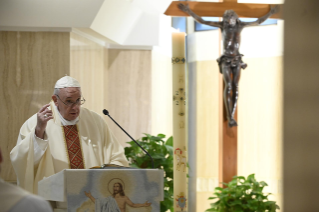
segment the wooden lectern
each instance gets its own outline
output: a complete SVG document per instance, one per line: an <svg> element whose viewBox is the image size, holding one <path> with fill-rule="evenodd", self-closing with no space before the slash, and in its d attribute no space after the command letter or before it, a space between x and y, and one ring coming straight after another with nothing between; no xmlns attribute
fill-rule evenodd
<svg viewBox="0 0 319 212"><path fill-rule="evenodd" d="M119 208L125 208L125 211L156 212L160 212L160 201L164 201L164 175L163 170L153 169L124 169L111 168L107 169L87 169L83 170L75 169L67 169L49 177L45 178L38 183L38 195L50 201L54 201L55 208L54 209L55 212L69 212L94 211L98 212L111 211L117 212Z"/></svg>

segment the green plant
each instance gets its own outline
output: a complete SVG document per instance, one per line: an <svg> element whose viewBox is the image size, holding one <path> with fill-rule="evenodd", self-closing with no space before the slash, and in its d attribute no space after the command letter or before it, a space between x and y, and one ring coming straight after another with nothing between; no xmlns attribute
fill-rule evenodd
<svg viewBox="0 0 319 212"><path fill-rule="evenodd" d="M173 136L164 141L165 135L163 134L159 134L156 136L145 134L146 135L137 141L152 157L154 161L154 168L163 169L165 174L164 175L164 201L161 202L161 212L164 212L170 209L172 212L174 211L173 206L174 202L173 199ZM125 154L127 158L131 163L131 167L144 168L152 168L151 160L133 141L128 142L131 146L125 148Z"/></svg>
<svg viewBox="0 0 319 212"><path fill-rule="evenodd" d="M253 173L246 178L242 176L235 176L231 182L227 183L222 183L226 186L225 188L217 187L214 194L217 197L211 197L208 199L217 199L216 203L211 203L211 208L205 211L222 212L263 212L267 211L270 212L274 212L280 207L273 201L268 201L268 196L271 194L263 194L263 190L265 186L268 186L266 182L262 181L261 182L257 182Z"/></svg>

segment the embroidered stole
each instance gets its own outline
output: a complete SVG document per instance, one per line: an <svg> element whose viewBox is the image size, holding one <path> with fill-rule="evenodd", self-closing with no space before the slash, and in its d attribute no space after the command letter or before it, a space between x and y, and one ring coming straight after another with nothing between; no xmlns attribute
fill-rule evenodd
<svg viewBox="0 0 319 212"><path fill-rule="evenodd" d="M65 139L67 147L68 154L69 158L70 164L71 169L84 169L84 163L83 159L82 152L77 125L66 125L68 126L63 126Z"/></svg>

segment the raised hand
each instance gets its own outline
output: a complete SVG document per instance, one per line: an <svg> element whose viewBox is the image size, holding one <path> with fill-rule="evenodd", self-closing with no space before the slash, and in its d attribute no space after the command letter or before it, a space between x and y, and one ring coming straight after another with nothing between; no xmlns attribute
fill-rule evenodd
<svg viewBox="0 0 319 212"><path fill-rule="evenodd" d="M49 110L47 107L51 104L46 104L38 111L37 116L37 125L35 131L36 136L39 138L44 139L44 132L46 128L47 124L47 122L51 119L53 119L52 112L52 110Z"/></svg>
<svg viewBox="0 0 319 212"><path fill-rule="evenodd" d="M185 12L189 12L190 10L189 5L187 4L185 5L181 3L179 5L178 3L178 8L183 11Z"/></svg>

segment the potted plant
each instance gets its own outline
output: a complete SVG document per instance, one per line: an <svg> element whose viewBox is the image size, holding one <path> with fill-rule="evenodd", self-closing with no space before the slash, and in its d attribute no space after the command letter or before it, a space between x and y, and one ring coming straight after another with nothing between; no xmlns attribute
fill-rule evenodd
<svg viewBox="0 0 319 212"><path fill-rule="evenodd" d="M168 210L172 212L174 211L173 204L173 157L173 136L164 141L165 135L163 134L159 134L156 136L145 134L146 135L137 141L152 157L154 161L154 168L156 168L164 170L164 201L161 202L161 212L164 212ZM152 168L151 159L133 142L135 141L126 142L132 146L125 148L125 154L130 163L131 167L144 168Z"/></svg>
<svg viewBox="0 0 319 212"><path fill-rule="evenodd" d="M266 211L271 212L275 212L279 207L276 202L268 200L269 193L264 195L263 191L264 187L269 185L263 181L257 182L253 173L246 178L242 176L235 176L231 182L227 183L223 183L225 186L225 188L217 187L214 192L215 197L209 197L210 200L216 199L218 201L211 203L211 207L205 211L224 212L264 212Z"/></svg>

